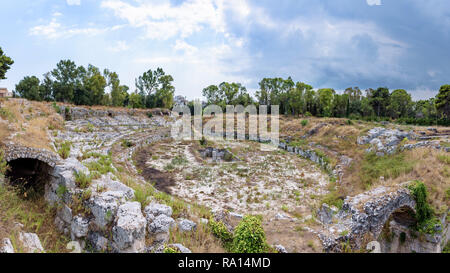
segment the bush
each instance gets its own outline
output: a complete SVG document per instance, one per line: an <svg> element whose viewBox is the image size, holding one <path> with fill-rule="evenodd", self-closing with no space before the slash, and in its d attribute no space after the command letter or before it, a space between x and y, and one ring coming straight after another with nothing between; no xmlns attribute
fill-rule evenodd
<svg viewBox="0 0 450 273"><path fill-rule="evenodd" d="M134 143L128 140L124 139L122 141L122 147L127 148L133 147L134 145Z"/></svg>
<svg viewBox="0 0 450 273"><path fill-rule="evenodd" d="M71 148L71 142L67 141L66 141L61 144L59 150L58 148L58 153L63 159L67 159L69 157Z"/></svg>
<svg viewBox="0 0 450 273"><path fill-rule="evenodd" d="M88 188L91 184L92 180L92 178L90 175L86 175L84 172L80 171L79 172L75 171L74 170L75 182L76 184L79 188L84 189Z"/></svg>
<svg viewBox="0 0 450 273"><path fill-rule="evenodd" d="M302 126L304 127L308 125L308 120L302 120L301 123Z"/></svg>
<svg viewBox="0 0 450 273"><path fill-rule="evenodd" d="M0 175L3 175L8 171L9 167L7 162L4 157L4 151L2 150L0 150Z"/></svg>
<svg viewBox="0 0 450 273"><path fill-rule="evenodd" d="M410 190L416 202L416 214L417 224L416 229L420 232L430 234L436 233L435 226L440 225L440 221L434 216L434 211L427 201L428 193L426 187L424 183L419 181L415 181L415 183L409 187Z"/></svg>
<svg viewBox="0 0 450 273"><path fill-rule="evenodd" d="M229 232L227 228L223 222L217 222L213 219L210 219L208 222L208 226L212 233L224 243L224 245L231 242L233 238L233 234Z"/></svg>
<svg viewBox="0 0 450 273"><path fill-rule="evenodd" d="M266 240L265 234L261 224L261 218L254 216L245 216L243 220L239 224L236 228L233 239L233 252L238 253L263 253L268 250L268 246Z"/></svg>

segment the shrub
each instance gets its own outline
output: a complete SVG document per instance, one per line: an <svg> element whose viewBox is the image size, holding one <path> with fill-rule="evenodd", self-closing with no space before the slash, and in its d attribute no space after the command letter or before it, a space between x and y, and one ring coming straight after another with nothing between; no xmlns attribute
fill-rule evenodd
<svg viewBox="0 0 450 273"><path fill-rule="evenodd" d="M153 116L154 115L150 112L147 112L147 114L148 118L152 118Z"/></svg>
<svg viewBox="0 0 450 273"><path fill-rule="evenodd" d="M84 189L88 188L91 184L92 180L92 178L90 175L86 175L84 172L80 171L74 171L75 181L76 185L80 188Z"/></svg>
<svg viewBox="0 0 450 273"><path fill-rule="evenodd" d="M213 234L218 238L224 243L231 242L233 238L233 234L229 232L227 228L223 222L217 222L213 219L211 218L208 222L208 226Z"/></svg>
<svg viewBox="0 0 450 273"><path fill-rule="evenodd" d="M71 143L70 141L66 141L61 144L59 150L58 148L58 153L63 159L67 159L69 157L71 148Z"/></svg>
<svg viewBox="0 0 450 273"><path fill-rule="evenodd" d="M134 145L134 143L128 140L124 139L122 139L122 147L127 148L133 147Z"/></svg>
<svg viewBox="0 0 450 273"><path fill-rule="evenodd" d="M261 218L254 216L245 216L236 228L233 239L233 252L240 253L263 253L267 251L268 247L266 240L265 234L261 224Z"/></svg>
<svg viewBox="0 0 450 273"><path fill-rule="evenodd" d="M308 125L308 120L302 120L301 123L302 126L304 127Z"/></svg>
<svg viewBox="0 0 450 273"><path fill-rule="evenodd" d="M432 208L429 204L427 200L428 194L426 187L424 183L419 181L415 181L415 184L408 186L416 202L416 216L417 222L416 229L420 232L424 233L433 234L436 232L434 227L437 225L440 225L440 221L435 217L434 212Z"/></svg>

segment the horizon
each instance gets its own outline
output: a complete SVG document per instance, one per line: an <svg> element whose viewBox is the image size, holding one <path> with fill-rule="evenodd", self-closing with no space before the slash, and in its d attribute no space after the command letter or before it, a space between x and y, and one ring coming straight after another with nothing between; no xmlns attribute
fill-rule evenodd
<svg viewBox="0 0 450 273"><path fill-rule="evenodd" d="M107 68L118 73L122 84L129 86L132 93L135 89L134 80L144 72L159 67L174 77L175 96L180 95L190 100L202 97L201 93L203 88L223 82L238 82L244 85L252 96L258 88L258 82L264 78L287 77L312 85L316 90L320 88L333 88L339 93L349 87L358 87L362 90L384 86L391 90L406 89L414 100L435 97L441 85L448 84L450 56L445 50L450 41L449 29L450 21L448 14L450 3L442 0L426 1L351 0L314 2L285 0L274 5L271 1L176 0L168 1L70 0L57 2L42 0L3 3L4 16L10 27L0 30L2 50L15 61L5 80L0 81L0 86L13 91L17 83L26 76L36 76L41 79L43 74L53 69L59 60L71 58L78 66L91 64L103 69Z"/></svg>

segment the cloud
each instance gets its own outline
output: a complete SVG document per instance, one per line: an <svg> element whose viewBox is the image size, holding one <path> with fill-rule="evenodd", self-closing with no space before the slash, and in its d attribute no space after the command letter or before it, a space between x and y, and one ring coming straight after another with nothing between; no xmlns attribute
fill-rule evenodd
<svg viewBox="0 0 450 273"><path fill-rule="evenodd" d="M378 6L382 4L381 1L382 0L366 0L366 1L369 6L373 6L376 5Z"/></svg>
<svg viewBox="0 0 450 273"><path fill-rule="evenodd" d="M102 34L111 31L116 30L120 28L120 26L109 27L101 28L89 27L85 28L81 28L74 26L65 26L60 23L55 17L48 24L38 25L33 27L29 29L29 34L33 36L39 36L48 39L68 38L79 35L94 36Z"/></svg>
<svg viewBox="0 0 450 273"><path fill-rule="evenodd" d="M145 38L164 40L174 37L180 36L183 38L188 37L195 33L198 33L206 27L210 28L217 32L225 32L222 16L220 12L221 7L213 5L215 1L209 0L188 0L179 5L173 6L170 1L150 2L139 2L140 4L136 6L119 0L108 0L101 3L101 7L112 10L116 16L127 21L130 26L145 29Z"/></svg>
<svg viewBox="0 0 450 273"><path fill-rule="evenodd" d="M112 52L118 53L119 52L127 51L130 48L126 42L127 41L118 41L113 45L108 47L107 49Z"/></svg>
<svg viewBox="0 0 450 273"><path fill-rule="evenodd" d="M81 0L66 0L66 3L71 6L74 5L79 5L77 6L81 5Z"/></svg>

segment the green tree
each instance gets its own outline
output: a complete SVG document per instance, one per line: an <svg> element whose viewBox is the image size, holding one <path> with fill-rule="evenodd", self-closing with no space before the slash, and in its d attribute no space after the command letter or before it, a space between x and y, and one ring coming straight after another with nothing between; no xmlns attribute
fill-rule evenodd
<svg viewBox="0 0 450 273"><path fill-rule="evenodd" d="M79 76L80 74L87 73L83 67L77 67L73 61L69 60L61 60L57 65L55 69L50 72L54 79L53 86L53 96L56 101L67 102L73 102L75 88L79 88L81 84Z"/></svg>
<svg viewBox="0 0 450 273"><path fill-rule="evenodd" d="M386 116L387 110L386 112L387 107L389 104L389 100L390 96L389 89L385 87L381 87L376 90L370 89L367 90L367 96L377 116L382 117Z"/></svg>
<svg viewBox="0 0 450 273"><path fill-rule="evenodd" d="M142 108L144 107L144 103L143 98L139 93L135 92L129 95L129 104L128 102L129 107L134 108Z"/></svg>
<svg viewBox="0 0 450 273"><path fill-rule="evenodd" d="M409 117L412 113L413 107L413 103L411 97L412 96L405 91L406 90L401 89L397 89L392 92L390 96L389 104L387 107L387 112L391 118L398 118Z"/></svg>
<svg viewBox="0 0 450 273"><path fill-rule="evenodd" d="M437 110L441 116L447 119L450 119L450 85L442 85L440 89L435 101Z"/></svg>
<svg viewBox="0 0 450 273"><path fill-rule="evenodd" d="M6 79L6 73L14 63L14 61L9 57L5 55L1 47L0 48L0 80L2 79Z"/></svg>
<svg viewBox="0 0 450 273"><path fill-rule="evenodd" d="M103 74L106 79L107 83L107 87L110 89L111 103L114 106L124 106L125 100L127 96L128 87L120 84L119 75L115 72L110 72L109 70L105 69Z"/></svg>
<svg viewBox="0 0 450 273"><path fill-rule="evenodd" d="M22 80L15 86L15 90L20 96L21 97L29 100L33 100L40 101L42 100L40 92L40 80L35 76L27 76Z"/></svg>
<svg viewBox="0 0 450 273"><path fill-rule="evenodd" d="M160 107L171 108L173 104L173 95L175 91L175 87L172 85L173 77L169 75L166 75L162 68L158 68L155 71L149 70L143 73L143 75L138 77L135 81L136 88L140 96L144 98L145 107L149 108L156 107Z"/></svg>
<svg viewBox="0 0 450 273"><path fill-rule="evenodd" d="M325 89L319 89L318 92L318 97L320 112L321 115L325 117L332 117L333 100L335 93L334 89L327 88Z"/></svg>

